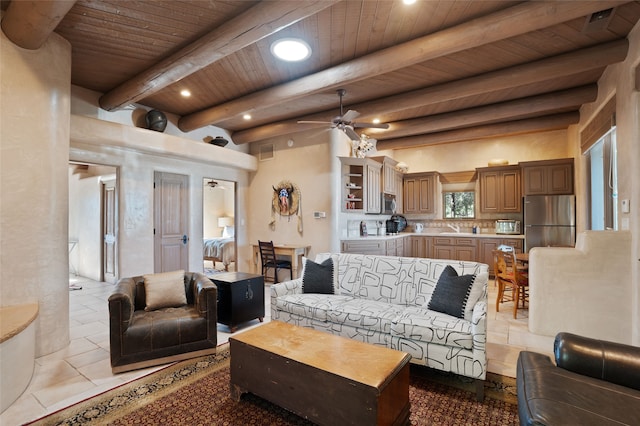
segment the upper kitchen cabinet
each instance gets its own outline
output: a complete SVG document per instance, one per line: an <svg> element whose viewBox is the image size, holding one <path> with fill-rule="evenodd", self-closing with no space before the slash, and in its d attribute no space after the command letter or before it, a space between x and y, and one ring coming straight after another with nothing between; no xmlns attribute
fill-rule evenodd
<svg viewBox="0 0 640 426"><path fill-rule="evenodd" d="M396 168L398 162L389 157L385 156L379 157L373 157L371 158L382 163L382 172L381 185L383 193L397 195L398 191L402 191L402 185L398 189L397 184L396 177L399 173Z"/></svg>
<svg viewBox="0 0 640 426"><path fill-rule="evenodd" d="M484 213L517 213L521 212L521 175L520 166L502 166L498 167L477 168L480 184L480 211Z"/></svg>
<svg viewBox="0 0 640 426"><path fill-rule="evenodd" d="M526 162L520 162L523 176L523 195L566 195L573 194L573 179L574 161L573 158L550 160Z"/></svg>
<svg viewBox="0 0 640 426"><path fill-rule="evenodd" d="M436 181L438 174L435 172L428 172L424 173L415 173L405 174L403 180L404 195L403 198L403 210L405 214L418 213L435 213L436 197Z"/></svg>
<svg viewBox="0 0 640 426"><path fill-rule="evenodd" d="M403 178L403 174L399 171L397 171L395 176L397 192L396 195L396 213L400 214L404 214L404 199Z"/></svg>
<svg viewBox="0 0 640 426"><path fill-rule="evenodd" d="M382 164L369 158L339 157L341 164L341 199L343 212L374 213L380 213L381 209L381 180L381 174Z"/></svg>

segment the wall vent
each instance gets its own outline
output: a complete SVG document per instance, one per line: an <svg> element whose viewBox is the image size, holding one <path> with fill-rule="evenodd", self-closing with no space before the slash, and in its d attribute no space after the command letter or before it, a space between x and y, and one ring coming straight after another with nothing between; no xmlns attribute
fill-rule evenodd
<svg viewBox="0 0 640 426"><path fill-rule="evenodd" d="M264 145L260 146L259 155L259 160L262 161L270 160L274 158L274 145L272 144L266 144L268 145Z"/></svg>
<svg viewBox="0 0 640 426"><path fill-rule="evenodd" d="M585 24L582 31L584 33L590 33L602 31L606 30L614 14L615 8L610 8L600 11L596 12L587 16Z"/></svg>

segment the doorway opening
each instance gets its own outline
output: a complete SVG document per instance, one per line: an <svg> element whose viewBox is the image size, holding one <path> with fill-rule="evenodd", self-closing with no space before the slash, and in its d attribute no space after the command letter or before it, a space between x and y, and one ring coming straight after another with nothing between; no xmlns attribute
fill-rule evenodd
<svg viewBox="0 0 640 426"><path fill-rule="evenodd" d="M235 271L237 254L236 249L235 222L235 182L212 178L203 178L203 254L204 270L206 274L222 271Z"/></svg>
<svg viewBox="0 0 640 426"><path fill-rule="evenodd" d="M69 179L69 220L68 224L69 246L69 270L70 276L79 276L102 282L115 283L118 277L118 169L112 166L84 163L70 162L68 167Z"/></svg>

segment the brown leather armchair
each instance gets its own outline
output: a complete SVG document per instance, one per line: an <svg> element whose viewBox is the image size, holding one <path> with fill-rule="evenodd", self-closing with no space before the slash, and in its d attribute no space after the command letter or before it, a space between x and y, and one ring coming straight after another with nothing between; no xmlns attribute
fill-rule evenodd
<svg viewBox="0 0 640 426"><path fill-rule="evenodd" d="M557 334L554 344L555 365L548 356L534 352L524 351L520 352L517 365L517 393L520 424L529 426L552 425L640 425L640 347L590 338L569 333L562 332Z"/></svg>
<svg viewBox="0 0 640 426"><path fill-rule="evenodd" d="M208 354L215 353L217 342L217 286L201 273L184 272L184 283L187 305L146 311L144 276L120 279L109 299L110 343L111 366L114 373L132 370Z"/></svg>

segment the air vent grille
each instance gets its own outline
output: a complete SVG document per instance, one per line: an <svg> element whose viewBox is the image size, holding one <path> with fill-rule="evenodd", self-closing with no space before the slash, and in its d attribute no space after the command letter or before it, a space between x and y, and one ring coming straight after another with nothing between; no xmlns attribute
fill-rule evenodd
<svg viewBox="0 0 640 426"><path fill-rule="evenodd" d="M262 161L270 160L274 158L274 145L272 144L268 144L260 146L259 156L259 160Z"/></svg>

